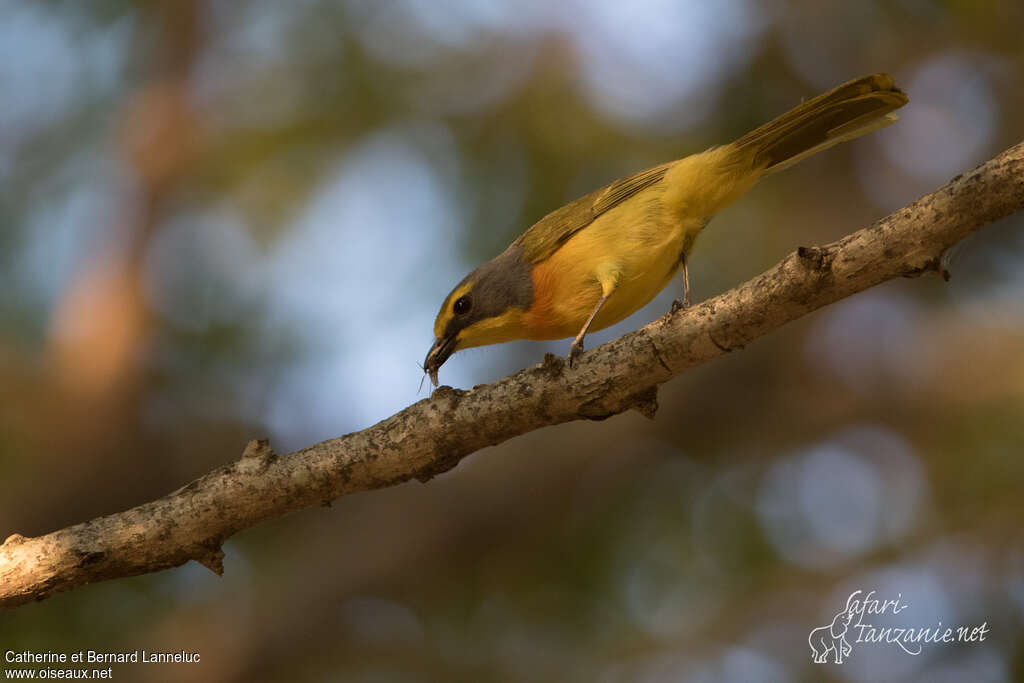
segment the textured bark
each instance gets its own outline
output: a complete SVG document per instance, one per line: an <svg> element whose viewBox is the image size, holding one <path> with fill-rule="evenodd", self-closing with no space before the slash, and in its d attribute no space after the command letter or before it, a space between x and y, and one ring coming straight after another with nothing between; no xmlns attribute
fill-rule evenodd
<svg viewBox="0 0 1024 683"><path fill-rule="evenodd" d="M478 450L544 426L580 419L603 419L632 408L651 418L657 409L657 386L688 369L723 355L807 313L892 278L934 271L944 275L940 260L944 251L977 229L1024 208L1024 143L1020 143L934 192L866 228L824 247L800 248L766 272L732 290L685 311L664 316L649 325L584 354L574 370L554 355L503 380L464 391L442 386L433 395L363 431L328 440L286 455L276 455L265 441L250 441L241 458L156 501L34 538L12 535L0 548L0 607L17 605L92 582L150 572L196 560L219 574L223 571L221 543L237 531L303 508L324 504L347 493L385 487L413 478L426 480L455 466L460 459Z"/></svg>

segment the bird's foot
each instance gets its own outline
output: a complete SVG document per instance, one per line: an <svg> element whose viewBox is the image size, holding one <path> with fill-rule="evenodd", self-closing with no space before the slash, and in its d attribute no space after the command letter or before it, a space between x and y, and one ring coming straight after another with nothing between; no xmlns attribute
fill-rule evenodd
<svg viewBox="0 0 1024 683"><path fill-rule="evenodd" d="M681 300L679 299L674 300L671 307L671 313L673 314L681 310L684 310L690 308L692 304L689 296L688 295Z"/></svg>
<svg viewBox="0 0 1024 683"><path fill-rule="evenodd" d="M568 359L569 367L571 368L575 367L578 357L583 353L584 349L583 341L580 339L576 339L571 345Z"/></svg>

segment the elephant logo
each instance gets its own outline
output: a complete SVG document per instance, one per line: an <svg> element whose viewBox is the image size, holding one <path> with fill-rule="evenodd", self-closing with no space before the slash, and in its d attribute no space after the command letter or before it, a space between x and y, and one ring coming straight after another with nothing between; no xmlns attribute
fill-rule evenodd
<svg viewBox="0 0 1024 683"><path fill-rule="evenodd" d="M855 610L852 604L854 599L861 591L856 591L850 595L845 608L836 615L831 624L816 628L810 632L808 640L811 649L814 663L825 663L832 652L835 664L842 664L845 657L850 655L852 648L846 637L847 632L855 614Z"/></svg>

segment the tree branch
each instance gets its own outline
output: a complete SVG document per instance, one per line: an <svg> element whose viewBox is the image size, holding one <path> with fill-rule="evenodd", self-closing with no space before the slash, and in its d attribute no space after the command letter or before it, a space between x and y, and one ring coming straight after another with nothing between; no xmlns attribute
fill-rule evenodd
<svg viewBox="0 0 1024 683"><path fill-rule="evenodd" d="M161 499L35 538L11 535L0 548L0 607L10 607L96 581L147 573L196 560L219 574L223 572L221 544L234 533L265 520L328 502L345 494L393 485L414 477L424 481L455 466L466 455L538 428L579 419L603 419L632 408L651 418L657 409L657 386L692 367L710 361L816 309L893 278L943 270L940 259L945 250L983 226L1024 208L1024 141L923 198L864 229L823 247L801 248L764 273L734 289L687 310L671 314L583 355L577 368L569 369L563 359L548 355L542 363L497 382L465 391L443 386L423 400L365 430L329 440L286 455L276 456L266 441L251 441L239 460L213 471Z"/></svg>

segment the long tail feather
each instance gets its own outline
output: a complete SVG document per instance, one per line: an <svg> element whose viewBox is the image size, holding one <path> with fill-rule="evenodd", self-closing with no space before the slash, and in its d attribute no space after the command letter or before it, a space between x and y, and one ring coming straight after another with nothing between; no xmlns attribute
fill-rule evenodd
<svg viewBox="0 0 1024 683"><path fill-rule="evenodd" d="M807 101L740 138L732 144L733 148L752 161L754 166L773 172L787 168L805 158L847 140L853 139L891 124L899 118L892 112L909 102L907 96L895 86L891 77L885 74L876 74L853 80Z"/></svg>

